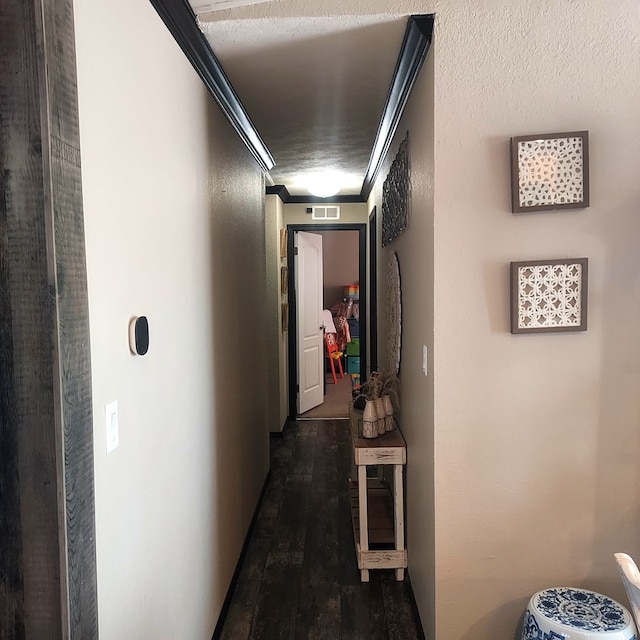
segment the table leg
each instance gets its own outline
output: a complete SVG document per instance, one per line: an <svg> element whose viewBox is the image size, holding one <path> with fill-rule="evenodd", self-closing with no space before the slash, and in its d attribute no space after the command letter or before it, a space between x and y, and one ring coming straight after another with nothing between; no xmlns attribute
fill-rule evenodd
<svg viewBox="0 0 640 640"><path fill-rule="evenodd" d="M404 550L405 546L404 533L404 507L403 484L403 465L398 464L394 466L394 510L395 532L395 546L396 550ZM401 581L404 579L404 568L399 568L395 570L396 574L396 580Z"/></svg>
<svg viewBox="0 0 640 640"><path fill-rule="evenodd" d="M360 539L360 551L366 551L369 549L368 544L368 521L367 498L367 490L366 465L358 465L358 487L359 509ZM369 582L369 569L361 569L361 582Z"/></svg>

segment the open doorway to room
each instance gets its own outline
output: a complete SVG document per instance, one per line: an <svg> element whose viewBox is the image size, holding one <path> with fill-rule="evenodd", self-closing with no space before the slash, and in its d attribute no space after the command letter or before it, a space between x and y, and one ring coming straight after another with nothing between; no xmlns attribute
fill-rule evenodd
<svg viewBox="0 0 640 640"><path fill-rule="evenodd" d="M367 297L366 274L366 224L288 224L288 267L290 276L289 299L289 419L319 419L346 418L353 384L364 378L366 370L367 334L366 301ZM301 231L321 235L323 248L322 289L322 305L324 317L333 320L339 350L343 354L338 362L334 360L335 384L326 350L323 357L322 402L311 410L299 413L298 397L300 377L297 340L300 323L297 313L296 263L295 258L296 234ZM318 328L325 326L321 319ZM341 365L343 373L341 378L339 371Z"/></svg>

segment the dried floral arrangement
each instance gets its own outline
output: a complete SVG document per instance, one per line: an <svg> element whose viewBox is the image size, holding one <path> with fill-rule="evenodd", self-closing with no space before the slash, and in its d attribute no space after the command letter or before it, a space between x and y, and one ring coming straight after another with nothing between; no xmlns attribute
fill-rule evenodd
<svg viewBox="0 0 640 640"><path fill-rule="evenodd" d="M389 394L395 411L399 411L401 386L398 377L385 370L377 372L373 372L368 380L358 388L358 396L362 396L366 400L374 400Z"/></svg>

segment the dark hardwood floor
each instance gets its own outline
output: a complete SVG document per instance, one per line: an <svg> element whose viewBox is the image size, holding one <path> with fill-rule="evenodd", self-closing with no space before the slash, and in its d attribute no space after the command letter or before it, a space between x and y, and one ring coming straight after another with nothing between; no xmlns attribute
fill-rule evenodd
<svg viewBox="0 0 640 640"><path fill-rule="evenodd" d="M361 583L355 556L348 487L350 464L350 441L348 420L324 420L299 422L287 425L282 438L272 438L272 466L271 475L247 549L220 637L225 640L419 640L424 637L414 617L410 587L407 582L396 582L394 571L370 571L370 583Z"/></svg>

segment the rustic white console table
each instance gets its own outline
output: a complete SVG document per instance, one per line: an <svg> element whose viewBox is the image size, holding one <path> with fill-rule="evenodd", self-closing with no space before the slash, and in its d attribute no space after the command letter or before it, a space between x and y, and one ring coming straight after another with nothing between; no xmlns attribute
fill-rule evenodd
<svg viewBox="0 0 640 640"><path fill-rule="evenodd" d="M358 565L363 583L369 581L369 569L395 569L396 579L400 581L404 579L404 570L407 566L407 552L405 548L403 472L406 461L406 442L398 429L372 439L366 439L359 436L358 423L363 413L350 406L350 423L353 452L352 474L350 484L352 515ZM381 472L377 478L367 478L367 466L392 465L393 474L384 473L385 467L378 467Z"/></svg>

